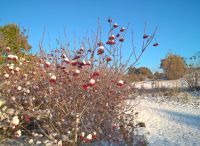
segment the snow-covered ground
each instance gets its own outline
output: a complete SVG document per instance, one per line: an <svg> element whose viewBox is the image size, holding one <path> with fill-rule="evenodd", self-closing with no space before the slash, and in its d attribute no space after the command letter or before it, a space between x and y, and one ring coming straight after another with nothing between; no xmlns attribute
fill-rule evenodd
<svg viewBox="0 0 200 146"><path fill-rule="evenodd" d="M133 82L132 84L135 88L139 89L143 88L146 89L161 88L168 88L183 87L187 87L187 84L184 79L180 79L178 80L163 80L149 81Z"/></svg>
<svg viewBox="0 0 200 146"><path fill-rule="evenodd" d="M143 100L142 98L140 104L136 107L136 111L140 112L139 113L138 117L138 121L143 121L146 125L146 130L148 131L147 135L147 139L149 143L150 146L200 146L200 106L197 104L189 103L185 104L173 101L159 102L156 101L148 98L144 98ZM196 97L199 98L198 101L200 97Z"/></svg>

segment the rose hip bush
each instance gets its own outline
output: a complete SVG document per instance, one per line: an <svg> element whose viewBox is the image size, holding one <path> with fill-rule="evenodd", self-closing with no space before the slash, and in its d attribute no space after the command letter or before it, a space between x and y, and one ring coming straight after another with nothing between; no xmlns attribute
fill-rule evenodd
<svg viewBox="0 0 200 146"><path fill-rule="evenodd" d="M24 53L18 54L13 54L8 46L1 54L6 54L7 60L1 65L0 78L1 83L0 88L1 97L0 106L2 112L5 111L1 117L1 124L0 131L1 137L8 137L17 138L23 135L27 135L34 136L35 133L41 134L51 140L60 140L62 136L67 136L65 140L62 139L63 145L70 145L68 144L78 145L86 143L93 143L97 141L104 140L110 141L118 143L121 141L129 142L132 132L125 129L128 127L133 127L133 118L128 111L133 110L133 107L127 107L126 98L132 94L131 85L126 74L126 66L135 53L134 48L130 56L124 64L122 61L122 45L125 40L126 27L119 27L117 23L112 23L111 19L108 20L110 26L109 35L107 41L103 42L100 36L102 30L99 29L95 39L92 41L88 40L82 43L78 50L69 49L69 45L65 48L61 46L57 49L53 50L48 54L44 53L41 48L40 54L36 56ZM145 32L143 38L143 47L139 56L135 56L135 60L132 65L137 62L146 48L152 41L155 33L149 36Z"/></svg>

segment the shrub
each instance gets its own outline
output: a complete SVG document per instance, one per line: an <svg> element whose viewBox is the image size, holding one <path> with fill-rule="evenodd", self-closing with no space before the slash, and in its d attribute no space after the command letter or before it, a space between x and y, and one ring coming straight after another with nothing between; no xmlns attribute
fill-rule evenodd
<svg viewBox="0 0 200 146"><path fill-rule="evenodd" d="M24 134L30 134L34 136L36 132L52 140L60 140L60 136L66 136L65 142L69 144L78 145L85 143L92 143L98 140L105 140L119 142L121 141L130 142L131 133L121 134L120 130L128 128L132 130L133 126L128 126L133 124L133 118L130 113L133 109L133 103L128 107L126 98L131 94L131 86L126 73L126 66L120 61L123 54L117 55L120 51L124 40L125 28L121 26L120 30L115 27L111 27L109 31L109 37L107 43L103 43L99 38L99 34L96 35L96 40L86 45L88 42L83 43L78 50L73 50L61 47L52 51L48 55L41 50L39 56L28 55L23 57L17 56L6 50L7 56L6 62L2 67L0 74L0 81L2 81L0 92L2 95L6 109L14 109L15 113L10 113L0 120L4 124L4 128L0 128L0 132L5 137L19 137ZM148 40L144 41L146 44L142 50L141 55L154 37L153 33ZM113 35L115 33L119 33L120 37ZM110 25L113 25L110 18L109 20Z"/></svg>

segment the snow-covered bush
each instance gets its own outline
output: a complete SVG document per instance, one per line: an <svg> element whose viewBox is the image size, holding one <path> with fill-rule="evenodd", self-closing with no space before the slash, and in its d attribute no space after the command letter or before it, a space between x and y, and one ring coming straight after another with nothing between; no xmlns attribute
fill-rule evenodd
<svg viewBox="0 0 200 146"><path fill-rule="evenodd" d="M1 118L1 125L4 124L0 129L1 136L17 138L23 135L31 135L40 134L51 140L62 140L64 144L69 145L69 143L76 145L86 143L91 143L102 140L105 140L118 143L123 142L130 143L133 127L133 116L130 111L134 110L133 106L127 106L126 98L132 93L132 88L130 83L126 74L126 67L133 54L135 54L134 49L129 58L124 64L122 61L122 45L125 39L126 28L115 25L110 18L108 21L110 25L109 36L106 44L101 40L100 33L100 29L93 41L88 40L82 43L78 50L69 49L69 46L65 48L61 46L60 48L53 50L48 54L44 53L42 47L38 56L23 54L14 54L7 49L6 50L7 59L5 64L1 66L0 76L1 86L0 84L1 101L0 105L2 105L1 112L4 112L5 116ZM135 60L132 65L138 61L144 51L154 38L154 32L147 40L145 36L141 54L137 57L135 55Z"/></svg>

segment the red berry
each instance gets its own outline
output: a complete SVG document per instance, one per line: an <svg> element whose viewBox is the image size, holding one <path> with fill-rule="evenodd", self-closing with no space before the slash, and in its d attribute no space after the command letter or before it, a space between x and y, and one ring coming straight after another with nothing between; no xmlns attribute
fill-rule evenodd
<svg viewBox="0 0 200 146"><path fill-rule="evenodd" d="M118 24L116 23L114 23L113 27L116 28L118 27Z"/></svg>
<svg viewBox="0 0 200 146"><path fill-rule="evenodd" d="M145 39L149 37L147 36L149 35L145 34L143 35L143 39Z"/></svg>
<svg viewBox="0 0 200 146"><path fill-rule="evenodd" d="M159 45L158 43L154 43L153 46L155 47Z"/></svg>
<svg viewBox="0 0 200 146"><path fill-rule="evenodd" d="M113 36L112 34L109 38L109 40L114 40L115 38L114 34Z"/></svg>
<svg viewBox="0 0 200 146"><path fill-rule="evenodd" d="M18 60L18 56L14 55L12 59L13 61L17 61Z"/></svg>
<svg viewBox="0 0 200 146"><path fill-rule="evenodd" d="M125 30L125 28L123 26L120 30L120 32L124 32Z"/></svg>
<svg viewBox="0 0 200 146"><path fill-rule="evenodd" d="M88 90L89 86L90 85L86 84L81 87L85 90Z"/></svg>
<svg viewBox="0 0 200 146"><path fill-rule="evenodd" d="M56 81L56 76L54 75L53 74L50 78L50 82L55 83Z"/></svg>
<svg viewBox="0 0 200 146"><path fill-rule="evenodd" d="M104 53L104 47L102 46L100 46L97 52L99 56L100 55Z"/></svg>
<svg viewBox="0 0 200 146"><path fill-rule="evenodd" d="M120 42L124 42L124 38L120 38L119 40Z"/></svg>
<svg viewBox="0 0 200 146"><path fill-rule="evenodd" d="M46 68L50 66L50 62L46 61L44 65Z"/></svg>
<svg viewBox="0 0 200 146"><path fill-rule="evenodd" d="M112 40L111 43L111 45L114 45L116 43L115 40Z"/></svg>
<svg viewBox="0 0 200 146"><path fill-rule="evenodd" d="M125 82L121 80L120 79L117 83L118 86L122 86L124 83Z"/></svg>
<svg viewBox="0 0 200 146"><path fill-rule="evenodd" d="M87 64L85 65L90 66L91 64L91 62L89 61L85 63Z"/></svg>
<svg viewBox="0 0 200 146"><path fill-rule="evenodd" d="M108 62L110 62L112 59L109 57L107 57L106 60Z"/></svg>
<svg viewBox="0 0 200 146"><path fill-rule="evenodd" d="M77 61L73 61L72 60L71 65L74 66L78 65L78 62Z"/></svg>
<svg viewBox="0 0 200 146"><path fill-rule="evenodd" d="M120 36L119 32L116 36L116 37L120 37Z"/></svg>
<svg viewBox="0 0 200 146"><path fill-rule="evenodd" d="M72 59L75 60L80 58L80 56L76 56Z"/></svg>
<svg viewBox="0 0 200 146"><path fill-rule="evenodd" d="M92 76L92 77L96 77L100 75L101 74L97 71L93 73Z"/></svg>
<svg viewBox="0 0 200 146"><path fill-rule="evenodd" d="M83 140L85 136L85 132L82 132L80 136L80 139Z"/></svg>
<svg viewBox="0 0 200 146"><path fill-rule="evenodd" d="M80 51L84 51L84 48L82 47L81 46Z"/></svg>
<svg viewBox="0 0 200 146"><path fill-rule="evenodd" d="M13 59L13 55L8 55L7 58L8 60L12 60Z"/></svg>
<svg viewBox="0 0 200 146"><path fill-rule="evenodd" d="M116 43L115 40L109 40L106 44L110 45L114 45Z"/></svg>
<svg viewBox="0 0 200 146"><path fill-rule="evenodd" d="M92 134L91 134L87 135L87 136L85 140L85 142L89 142L88 143L92 141Z"/></svg>
<svg viewBox="0 0 200 146"><path fill-rule="evenodd" d="M85 138L81 135L80 138L82 140Z"/></svg>
<svg viewBox="0 0 200 146"><path fill-rule="evenodd" d="M92 137L93 141L95 139L97 139L97 138L96 134L93 134Z"/></svg>
<svg viewBox="0 0 200 146"><path fill-rule="evenodd" d="M100 55L104 53L104 50L100 50L100 48L98 51L98 55Z"/></svg>
<svg viewBox="0 0 200 146"><path fill-rule="evenodd" d="M106 44L111 45L111 41L107 41L109 42L106 42Z"/></svg>

